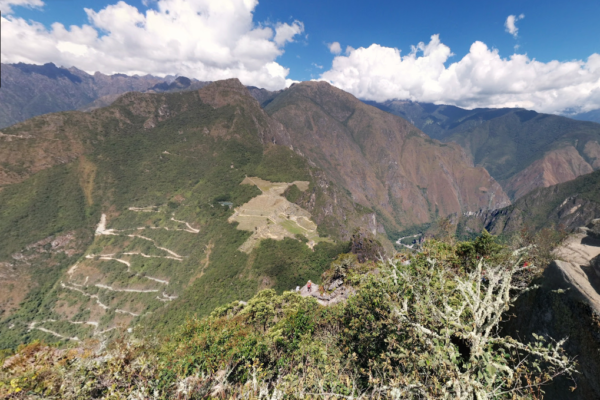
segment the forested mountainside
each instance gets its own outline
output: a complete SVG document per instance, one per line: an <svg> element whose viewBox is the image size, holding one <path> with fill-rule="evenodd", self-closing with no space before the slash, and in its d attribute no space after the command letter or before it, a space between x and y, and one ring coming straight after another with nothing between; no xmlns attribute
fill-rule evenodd
<svg viewBox="0 0 600 400"><path fill-rule="evenodd" d="M452 106L393 100L382 103L364 102L387 112L403 117L434 139L447 143L456 142L465 149L475 166L485 167L493 178L499 183L510 199L516 199L538 187L544 187L567 181L600 168L600 125L521 109L483 109L467 110ZM52 64L42 66L25 64L3 64L2 73L3 89L0 93L0 129L34 116L51 112L73 110L89 111L110 105L125 92L136 91L157 93L196 90L208 84L183 77L132 77L120 74L109 76L97 73L92 76L74 68L69 69L59 68ZM288 91L270 91L254 87L248 87L251 94L265 108L279 96L289 96ZM426 207L435 210L435 203Z"/></svg>
<svg viewBox="0 0 600 400"><path fill-rule="evenodd" d="M569 232L588 224L594 219L600 217L600 170L581 176L571 181L549 187L537 189L520 198L510 206L496 210L482 211L475 213L469 213L460 218L458 229L459 236L470 236L477 235L484 229L496 235L515 233L525 228L534 231L538 231L545 228L562 230Z"/></svg>
<svg viewBox="0 0 600 400"><path fill-rule="evenodd" d="M430 104L396 100L383 103L370 103L384 110L406 118L429 135L446 143L455 142L461 145L470 155L476 165L485 167L489 172L502 186L511 199L516 199L536 188L549 186L568 181L585 174L600 169L600 124L592 122L578 121L564 117L540 113L523 109L481 109L467 110L452 106Z"/></svg>
<svg viewBox="0 0 600 400"><path fill-rule="evenodd" d="M426 223L454 212L477 209L495 209L509 204L509 200L500 187L484 168L473 166L469 158L459 146L453 143L447 144L432 139L403 119L364 104L353 96L324 82L302 82L294 85L277 96L265 108L266 112L285 127L287 136L280 139L282 144L288 145L326 172L332 181L348 190L354 200L376 211L389 234L411 226Z"/></svg>
<svg viewBox="0 0 600 400"><path fill-rule="evenodd" d="M0 326L1 348L40 338L52 341L63 337L83 339L143 319L158 331L172 329L192 313L206 314L217 306L233 300L249 298L261 288L288 289L319 276L337 254L347 251L347 241L357 226L377 233L376 214L352 201L346 191L328 182L323 173L286 147L273 144L282 127L270 118L237 80L216 83L201 90L169 94L128 93L111 106L88 113L68 112L41 116L3 130L1 138L3 180L0 195L0 250L2 322ZM301 207L289 201L306 192L311 204Z"/></svg>
<svg viewBox="0 0 600 400"><path fill-rule="evenodd" d="M483 168L472 168L458 146L437 143L401 119L360 103L357 99L326 84L296 84L268 115L238 80L216 82L197 91L170 93L127 93L110 106L89 112L64 112L40 116L2 130L0 152L0 226L2 282L2 323L0 331L4 346L40 338L85 338L142 320L161 330L169 330L192 313L204 315L225 302L248 298L262 288L289 289L319 276L335 256L347 251L348 241L357 228L380 240L384 247L392 248L387 236L411 224L430 221L447 212L465 212L497 207L508 201L500 188ZM306 107L306 89L318 102L319 96L329 96L326 106L306 110L319 135L330 135L320 143L325 151L346 146L347 161L338 152L328 163L310 150L312 137L302 135L290 121L291 109ZM384 202L389 178L395 170L408 197ZM388 152L391 138L401 143L392 150L398 154L420 152L425 156L403 159ZM384 172L374 163L376 153L391 163ZM351 106L355 118L340 117L339 111ZM380 126L367 127L381 117ZM368 135L373 137L371 146L365 146ZM440 176L435 179L427 178L428 172Z"/></svg>
<svg viewBox="0 0 600 400"><path fill-rule="evenodd" d="M540 349L539 327L527 327L527 337L517 340L507 332L524 326L499 325L506 312L539 309L542 300L567 287L556 280L537 297L525 296L522 304L503 294L521 292L535 279L545 280L546 248L503 248L486 234L470 242L428 240L419 252L392 255L375 264L402 231L431 223L450 214L464 215L457 231L475 238L483 227L504 235L515 231L494 226L529 225L534 229L550 226L583 224L598 212L599 171L551 188L539 189L511 204L500 186L483 167L476 167L460 145L435 141L403 119L370 106L324 82L302 82L276 94L246 87L234 79L209 84L200 89L167 93L127 93L103 109L45 114L1 130L0 139L0 345L0 388L1 395L68 398L126 396L165 398L269 393L275 395L378 393L392 397L409 387L411 395L488 394L500 390L532 396L551 375L576 372L574 357L596 341L586 337L563 352L564 342ZM585 354L579 399L597 392L593 378L597 359ZM553 302L551 313L583 304L570 297ZM586 311L568 320L574 324L594 324L593 313ZM34 341L71 343L72 352L47 346ZM553 395L558 399L570 390L561 381ZM491 339L489 317L502 334ZM556 318L547 328L561 334ZM18 344L33 343L12 355ZM315 283L310 291L304 284L310 279ZM530 244L515 238L517 247ZM437 305L446 304L444 317ZM498 215L509 216L489 224ZM302 285L300 293L288 291Z"/></svg>

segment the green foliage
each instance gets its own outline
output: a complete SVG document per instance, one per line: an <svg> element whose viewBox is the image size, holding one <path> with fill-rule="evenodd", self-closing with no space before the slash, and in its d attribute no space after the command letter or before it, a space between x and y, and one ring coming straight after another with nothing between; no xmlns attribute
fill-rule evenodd
<svg viewBox="0 0 600 400"><path fill-rule="evenodd" d="M503 255L501 251L503 248L497 241L495 237L484 230L481 235L477 237L474 241L457 243L456 254L459 264L468 271L472 271L479 262L480 259L485 259L486 261L494 264L498 262Z"/></svg>
<svg viewBox="0 0 600 400"><path fill-rule="evenodd" d="M76 165L70 164L58 166L42 171L21 183L5 187L0 193L0 234L0 259L4 259L17 252L27 245L52 235L83 227L91 227L99 213L86 208L84 196L79 184Z"/></svg>
<svg viewBox="0 0 600 400"><path fill-rule="evenodd" d="M66 270L78 262L93 264L103 283L117 288L140 287L164 289L173 301L161 302L154 293L128 293L112 291L89 285L83 290L111 308L104 315L91 317L101 331L114 326L115 308L148 314L136 318L151 332L173 332L192 315L206 316L217 307L237 299L248 300L266 283L280 293L312 279L316 280L338 254L347 251L347 244L321 243L312 252L304 240L269 241L249 255L237 250L251 234L228 222L234 208L262 193L256 186L240 184L246 176L256 176L274 182L312 181L310 168L305 159L285 146L262 145L256 121L261 115L250 115L251 109L243 102L216 108L199 101L196 91L166 95L127 94L109 107L86 114L62 113L65 130L85 148L85 159L43 170L21 183L4 187L0 194L0 261L15 262L10 257L33 242L70 231L83 231L74 256L41 257L31 267L19 266L24 274L32 274L31 290L19 310L0 324L0 347L15 347L22 341L57 338L38 329L27 329L31 322L68 318L55 311L57 301L68 307L75 322L83 322L90 298L79 292L62 288L58 282L67 282ZM44 322L62 335L87 337L89 326L64 323ZM108 215L108 228L120 231L115 235L91 236L103 212ZM49 129L51 121L41 118L30 123ZM111 254L131 264L96 257L102 254ZM157 246L168 249L182 256L180 260L164 257L171 255ZM153 277L170 282L166 288L145 277ZM154 127L144 126L152 109ZM13 134L20 134L19 126L8 129ZM130 206L150 210L145 212L130 210ZM231 202L233 207L223 207L219 201ZM200 232L190 233L187 223ZM149 239L134 238L131 234L139 234ZM134 252L149 256L123 255ZM83 260L82 255L97 256Z"/></svg>
<svg viewBox="0 0 600 400"><path fill-rule="evenodd" d="M319 283L321 274L327 269L336 256L349 250L348 243L335 244L326 242L322 242L314 247L314 251L301 241L287 238L277 241L270 239L263 240L256 250L256 258L253 264L253 273L257 276L275 277L271 287L280 293L286 290L290 290L298 286L302 286L309 280Z"/></svg>
<svg viewBox="0 0 600 400"><path fill-rule="evenodd" d="M289 201L293 203L295 203L302 194L302 191L295 185L291 185L284 193L285 198Z"/></svg>
<svg viewBox="0 0 600 400"><path fill-rule="evenodd" d="M377 265L377 270L359 265L354 256L338 257L327 277L356 274L353 280L356 293L345 302L328 307L319 306L314 298L287 291L279 295L272 289L261 291L246 303L237 301L218 308L209 317L189 319L178 331L159 341L152 339L140 340L131 335L115 342L107 349L93 352L83 347L73 352L62 352L39 343L19 349L0 372L0 395L15 395L17 387L23 394L43 393L50 398L112 397L197 398L224 396L298 398L307 396L324 397L440 398L539 398L537 388L558 374L574 372L572 360L564 356L561 347L563 342L555 343L539 336L529 345L493 334L501 317L514 301L513 294L524 290L520 259L506 259L499 265L489 265L480 259L474 272L457 271L453 263L459 249L448 242L425 243L425 251L414 255L408 264L398 257ZM489 238L483 238L472 248L488 251L488 261L497 256ZM487 271L487 284L479 280L483 270ZM371 272L358 276L361 269Z"/></svg>
<svg viewBox="0 0 600 400"><path fill-rule="evenodd" d="M273 182L309 181L311 178L304 158L290 150L289 148L282 146L271 146L266 149L262 162L255 171L255 176Z"/></svg>

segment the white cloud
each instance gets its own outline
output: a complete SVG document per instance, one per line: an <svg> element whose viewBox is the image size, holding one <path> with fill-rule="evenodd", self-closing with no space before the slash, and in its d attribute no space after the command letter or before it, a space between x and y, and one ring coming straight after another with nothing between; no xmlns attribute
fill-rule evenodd
<svg viewBox="0 0 600 400"><path fill-rule="evenodd" d="M323 66L321 65L316 64L318 63L312 63L313 66L319 69L323 69Z"/></svg>
<svg viewBox="0 0 600 400"><path fill-rule="evenodd" d="M295 36L301 34L304 30L304 24L301 22L296 20L291 25L282 23L278 23L276 27L276 33L274 38L274 42L279 46L282 46L289 42L292 42Z"/></svg>
<svg viewBox="0 0 600 400"><path fill-rule="evenodd" d="M54 23L50 30L38 23L11 16L1 17L2 36L1 59L3 63L25 62L38 64L50 62L65 66L75 66L88 72L167 75L178 74L203 80L214 80L236 77L246 84L273 89L280 89L292 83L287 77L289 70L275 61L283 52L283 47L304 31L303 22L279 23L272 27L254 23L253 13L258 0L157 0L155 9L149 9L144 13L122 1L98 11L85 8L90 25L66 27L59 23ZM36 0L20 0L35 4ZM18 0L8 0L14 4Z"/></svg>
<svg viewBox="0 0 600 400"><path fill-rule="evenodd" d="M321 75L322 79L365 100L384 101L390 99L409 99L415 101L451 104L466 108L485 107L522 107L543 112L558 112L571 108L584 111L600 108L600 54L593 54L585 61L550 62L543 63L522 54L514 54L508 59L500 57L498 50L490 49L482 42L473 43L468 54L460 60L446 66L446 62L452 54L449 47L440 42L438 35L434 35L428 44L420 43L408 54L402 57L400 50L374 44L367 48L350 49L346 56L341 55L334 58L332 68Z"/></svg>
<svg viewBox="0 0 600 400"><path fill-rule="evenodd" d="M8 15L13 13L12 7L17 6L27 7L31 8L42 7L44 4L42 0L0 0L0 10L3 15Z"/></svg>
<svg viewBox="0 0 600 400"><path fill-rule="evenodd" d="M516 22L526 17L525 16L524 14L520 14L519 16L511 15L508 16L505 22L505 24L506 32L510 33L515 38L517 38L518 34L518 29L516 26Z"/></svg>
<svg viewBox="0 0 600 400"><path fill-rule="evenodd" d="M332 54L338 55L343 51L339 42L334 42L332 43L327 44L327 46Z"/></svg>

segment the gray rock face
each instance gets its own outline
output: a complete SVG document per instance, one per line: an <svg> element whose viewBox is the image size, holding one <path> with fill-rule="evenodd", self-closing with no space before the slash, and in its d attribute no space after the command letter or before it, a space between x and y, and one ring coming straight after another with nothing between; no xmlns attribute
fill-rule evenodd
<svg viewBox="0 0 600 400"><path fill-rule="evenodd" d="M300 295L304 297L314 297L318 303L324 306L328 306L336 304L347 300L352 294L356 293L355 289L351 287L346 287L345 285L341 284L341 280L333 282L335 283L338 282L335 289L330 293L325 292L321 293L319 285L313 283L309 291L307 284L299 290Z"/></svg>
<svg viewBox="0 0 600 400"><path fill-rule="evenodd" d="M590 261L590 265L599 278L600 276L600 255Z"/></svg>
<svg viewBox="0 0 600 400"><path fill-rule="evenodd" d="M556 339L568 338L564 348L569 356L577 357L579 374L574 377L576 384L566 377L560 377L545 389L544 399L551 400L573 399L577 400L600 399L600 351L600 276L600 241L592 236L600 226L600 219L594 219L585 227L581 227L577 232L566 239L556 251L556 255L561 259L551 262L545 269L543 275L536 283L540 285L538 289L525 294L516 302L514 313L516 317L505 322L503 328L505 333L514 337L518 336L530 340L535 340L532 333ZM570 389L576 386L575 391Z"/></svg>
<svg viewBox="0 0 600 400"><path fill-rule="evenodd" d="M596 219L592 220L590 224L588 224L588 235L589 235L597 239L600 239L600 217Z"/></svg>

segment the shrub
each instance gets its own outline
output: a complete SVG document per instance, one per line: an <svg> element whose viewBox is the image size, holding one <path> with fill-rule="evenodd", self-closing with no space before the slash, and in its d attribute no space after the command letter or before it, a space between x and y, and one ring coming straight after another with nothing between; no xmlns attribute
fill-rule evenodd
<svg viewBox="0 0 600 400"><path fill-rule="evenodd" d="M164 338L139 340L132 336L125 336L108 347L93 351L84 345L71 350L63 350L37 343L22 348L6 360L0 374L0 396L16 398L35 397L70 399L94 397L98 398L195 399L222 396L233 398L388 398L393 399L448 398L465 399L512 398L541 398L541 387L560 374L575 373L573 359L566 356L562 348L564 340L556 342L547 337L536 336L536 342L529 344L499 334L499 323L521 293L535 289L530 283L536 269L531 263L523 267L528 248L511 252L491 244L489 236L476 242L456 245L433 241L424 243L423 251L412 256L408 263L403 256L372 264L360 264L354 255L339 256L324 277L324 281L342 279L345 285L352 284L356 293L345 302L329 307L319 306L313 297L302 297L294 292L277 293L271 289L262 291L246 303L237 301L217 309L208 317L188 320L177 333ZM466 263L471 268L456 268L457 258Z"/></svg>

